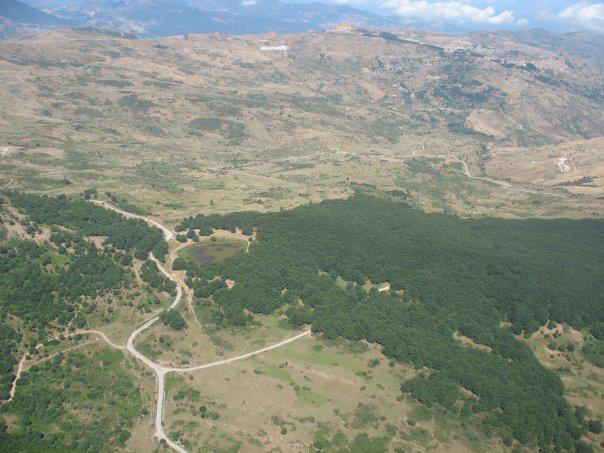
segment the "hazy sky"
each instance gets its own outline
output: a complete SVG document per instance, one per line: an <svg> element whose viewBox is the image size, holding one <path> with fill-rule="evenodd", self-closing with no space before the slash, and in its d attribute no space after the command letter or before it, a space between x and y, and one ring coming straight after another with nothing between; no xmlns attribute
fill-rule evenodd
<svg viewBox="0 0 604 453"><path fill-rule="evenodd" d="M392 14L411 20L415 19L447 23L454 25L463 25L474 28L479 27L521 28L536 27L554 28L564 31L587 30L604 33L604 2L589 0L327 0L335 3L350 4L360 8Z"/></svg>

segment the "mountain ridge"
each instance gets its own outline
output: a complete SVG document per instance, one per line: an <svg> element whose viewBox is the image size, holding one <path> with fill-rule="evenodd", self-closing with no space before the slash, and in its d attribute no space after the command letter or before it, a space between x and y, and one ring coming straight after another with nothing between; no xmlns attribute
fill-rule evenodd
<svg viewBox="0 0 604 453"><path fill-rule="evenodd" d="M7 38L13 36L21 36L35 34L48 29L75 25L72 21L49 14L18 0L0 0L0 39Z"/></svg>
<svg viewBox="0 0 604 453"><path fill-rule="evenodd" d="M96 0L91 2L80 1L72 2L58 2L32 1L32 5L42 8L47 12L38 11L73 25L108 26L146 38L151 38L190 34L202 34L216 32L237 35L269 33L287 34L319 31L342 22L352 22L359 26L375 28L395 28L401 24L397 19L357 9L347 5L335 5L319 3L284 3L277 0L263 0L252 3L229 2L222 0L193 1L187 0ZM57 28L40 24L39 29Z"/></svg>

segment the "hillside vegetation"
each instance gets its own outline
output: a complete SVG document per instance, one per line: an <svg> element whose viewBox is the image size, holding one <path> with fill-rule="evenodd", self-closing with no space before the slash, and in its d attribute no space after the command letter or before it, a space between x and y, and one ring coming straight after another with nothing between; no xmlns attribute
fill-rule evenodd
<svg viewBox="0 0 604 453"><path fill-rule="evenodd" d="M595 138L604 135L602 109L603 67L569 36L556 49L528 36L500 33L477 33L459 37L406 30L390 33L347 27L316 34L254 37L203 35L142 41L110 30L91 28L53 31L34 38L0 42L1 111L0 148L3 157L0 184L45 194L78 193L95 185L101 191L111 191L146 210L173 221L199 207L221 213L240 209L269 210L350 195L355 184L368 184L384 190L403 190L420 206L465 213L480 212L559 216L560 212L588 216L602 207L591 197L540 198L529 193L512 192L478 181L463 181L463 176L440 164L433 175L419 174L405 165L410 158L461 156L474 174L479 175L500 148L515 147L514 156L531 155L533 147ZM536 159L526 158L497 173L496 179L506 180ZM534 171L557 171L550 156L536 165ZM530 177L520 183L542 190L547 182ZM286 45L287 51L261 50ZM598 37L593 37L590 49L598 47ZM590 173L598 185L599 173Z"/></svg>
<svg viewBox="0 0 604 453"><path fill-rule="evenodd" d="M141 283L137 279L137 263L146 259L152 249L162 258L168 249L161 232L140 220L128 219L85 200L94 194L87 193L75 198L34 196L16 192L3 193L0 205L0 387L0 449L11 451L98 450L124 447L135 421L149 411L122 352L90 348L89 330L117 322L138 322L151 310L150 305L160 305L160 295L175 292L174 284L166 279L153 262L142 261ZM18 361L23 366L18 391L10 391L16 382ZM87 347L83 352L71 350Z"/></svg>
<svg viewBox="0 0 604 453"><path fill-rule="evenodd" d="M310 324L328 338L342 337L379 343L385 355L426 370L425 374L405 383L401 389L428 405L439 404L454 412L477 414L486 433L498 433L508 445L515 439L526 444L572 448L585 431L585 411L571 407L564 398L564 387L558 376L542 366L529 348L514 336L532 333L547 322L565 322L578 329L588 328L595 337L602 338L604 323L603 285L604 227L602 220L542 220L460 219L454 216L430 214L405 206L359 194L348 200L324 202L277 213L262 214L246 212L217 217L200 215L183 221L181 228L257 229L258 241L249 252L202 268L187 262L187 276L202 298L201 303L213 307L215 323L242 325L251 319L247 313L269 313L287 303L287 314L292 325ZM203 291L204 283L216 275L236 281L232 289L211 283L212 291ZM390 283L390 292L365 291L365 281ZM489 349L468 347L453 338L456 331ZM350 282L344 289L336 284L338 277ZM458 391L464 387L471 396Z"/></svg>
<svg viewBox="0 0 604 453"><path fill-rule="evenodd" d="M604 79L601 37L585 34L482 32L456 36L410 30L386 32L344 25L324 32L300 35L229 36L213 34L143 40L113 29L91 27L57 30L0 44L0 451L149 450L179 445L191 451L300 450L370 452L409 450L503 449L589 451L604 445L601 423L604 410L604 166ZM157 11L174 19L174 11ZM127 1L119 13L131 11Z"/></svg>

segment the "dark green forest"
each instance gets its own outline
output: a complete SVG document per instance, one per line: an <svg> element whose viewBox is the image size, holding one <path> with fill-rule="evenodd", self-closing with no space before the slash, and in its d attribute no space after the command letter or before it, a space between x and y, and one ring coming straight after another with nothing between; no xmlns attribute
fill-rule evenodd
<svg viewBox="0 0 604 453"><path fill-rule="evenodd" d="M19 384L19 389L9 407L0 406L0 412L7 409L17 417L10 430L0 417L0 450L8 452L88 451L94 452L124 450L126 441L131 437L130 430L138 419L148 413L139 388L131 374L124 370L124 357L122 353L105 348L100 350L93 349L87 352L73 351L64 355L60 354L38 365L33 366L23 374Z"/></svg>
<svg viewBox="0 0 604 453"><path fill-rule="evenodd" d="M127 219L118 214L95 205L81 198L45 197L9 192L8 198L26 217L21 221L30 235L38 230L40 225L50 225L52 229L48 242L41 244L27 240L15 240L0 242L0 331L2 354L0 362L0 400L6 399L13 379L19 351L27 350L56 330L63 331L68 328L83 328L86 324L86 315L95 310L94 298L131 285L132 253L145 259L152 248L161 257L168 250L160 230L150 227L143 221ZM154 262L149 262L143 268L143 276L152 287L170 292L174 290L174 284L161 276ZM98 249L86 236L107 236L106 246ZM22 323L21 329L31 337L28 344L23 344L22 335L13 327Z"/></svg>
<svg viewBox="0 0 604 453"><path fill-rule="evenodd" d="M85 315L78 313L78 309L94 306L84 302L83 298L93 298L119 288L126 287L129 282L127 270L118 263L113 255L98 250L93 244L84 242L78 244L73 254L60 255L47 245L39 245L31 241L14 240L7 243L0 243L0 332L3 352L0 364L0 399L6 399L14 376L14 368L17 361L16 352L22 336L6 324L7 316L16 317L22 321L26 330L35 335L41 342L49 331L55 329L63 330L69 326L81 328L85 326ZM62 259L60 264L53 262L59 255Z"/></svg>
<svg viewBox="0 0 604 453"><path fill-rule="evenodd" d="M531 333L549 321L569 324L578 329L586 328L596 337L602 339L604 315L604 222L600 220L548 220L462 219L452 215L428 214L414 208L358 193L348 200L329 201L275 213L240 212L220 217L199 215L184 220L178 230L201 229L202 234L212 228L241 229L249 234L256 226L258 239L248 253L202 267L186 262L188 280L201 302L213 310L212 321L242 325L251 320L244 310L266 314L288 303L287 315L293 325L309 324L328 338L342 337L379 343L387 356L433 371L404 384L402 390L428 405L438 404L446 409L476 416L487 433L500 435L508 445L514 438L525 444L572 449L586 429L585 411L571 407L564 399L564 386L557 375L541 366L530 349L513 334ZM456 331L491 348L490 352L462 345L451 335ZM390 282L391 292L366 291L360 287L369 279L374 283ZM206 283L216 275L236 281L231 291L218 283ZM462 396L456 389L463 386L478 397ZM344 290L336 285L337 276L350 282ZM510 322L511 328L500 327L500 322Z"/></svg>
<svg viewBox="0 0 604 453"><path fill-rule="evenodd" d="M118 213L93 204L82 197L74 198L69 198L62 194L57 197L41 196L15 192L7 192L12 205L25 211L30 219L37 224L56 225L76 230L87 236L107 236L107 243L119 249L133 251L136 258L144 260L152 249L158 259L163 259L167 249L165 245L162 233L159 229L151 227L141 219L127 219Z"/></svg>

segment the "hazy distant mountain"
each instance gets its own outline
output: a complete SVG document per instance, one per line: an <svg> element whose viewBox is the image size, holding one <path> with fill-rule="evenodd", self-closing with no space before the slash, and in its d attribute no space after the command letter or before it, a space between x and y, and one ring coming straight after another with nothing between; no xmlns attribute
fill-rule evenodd
<svg viewBox="0 0 604 453"><path fill-rule="evenodd" d="M17 0L0 0L0 39L15 35L23 35L31 34L48 29L73 25L71 21L51 15Z"/></svg>
<svg viewBox="0 0 604 453"><path fill-rule="evenodd" d="M549 50L563 52L568 52L579 55L584 58L589 59L601 65L604 65L604 36L593 32L584 32L564 33L537 28L529 30L509 32L499 32L508 35L519 42L533 46L545 48Z"/></svg>
<svg viewBox="0 0 604 453"><path fill-rule="evenodd" d="M201 34L215 32L238 35L269 33L290 34L325 30L339 23L345 22L370 29L420 29L458 35L475 31L480 27L491 28L488 24L449 22L444 20L383 15L385 10L368 11L345 5L325 2L305 3L291 3L280 0L25 0L30 6L16 0L0 0L0 37L20 33L30 33L44 29L74 25L111 27L143 37L160 37L193 33ZM553 37L544 29L508 31L510 38L522 44L542 46L552 50L569 49L593 60L602 60L603 48L600 36L586 32L570 34L558 33Z"/></svg>
<svg viewBox="0 0 604 453"><path fill-rule="evenodd" d="M98 26L109 26L125 31L132 32L144 37L154 37L198 33L218 32L231 34L282 33L295 33L321 30L342 22L349 22L362 26L374 28L394 28L400 26L400 22L395 19L356 9L349 6L318 3L306 4L297 4L283 3L277 0L250 0L242 2L237 0L102 0L82 1L33 0L29 3L44 9L51 14L83 24Z"/></svg>

